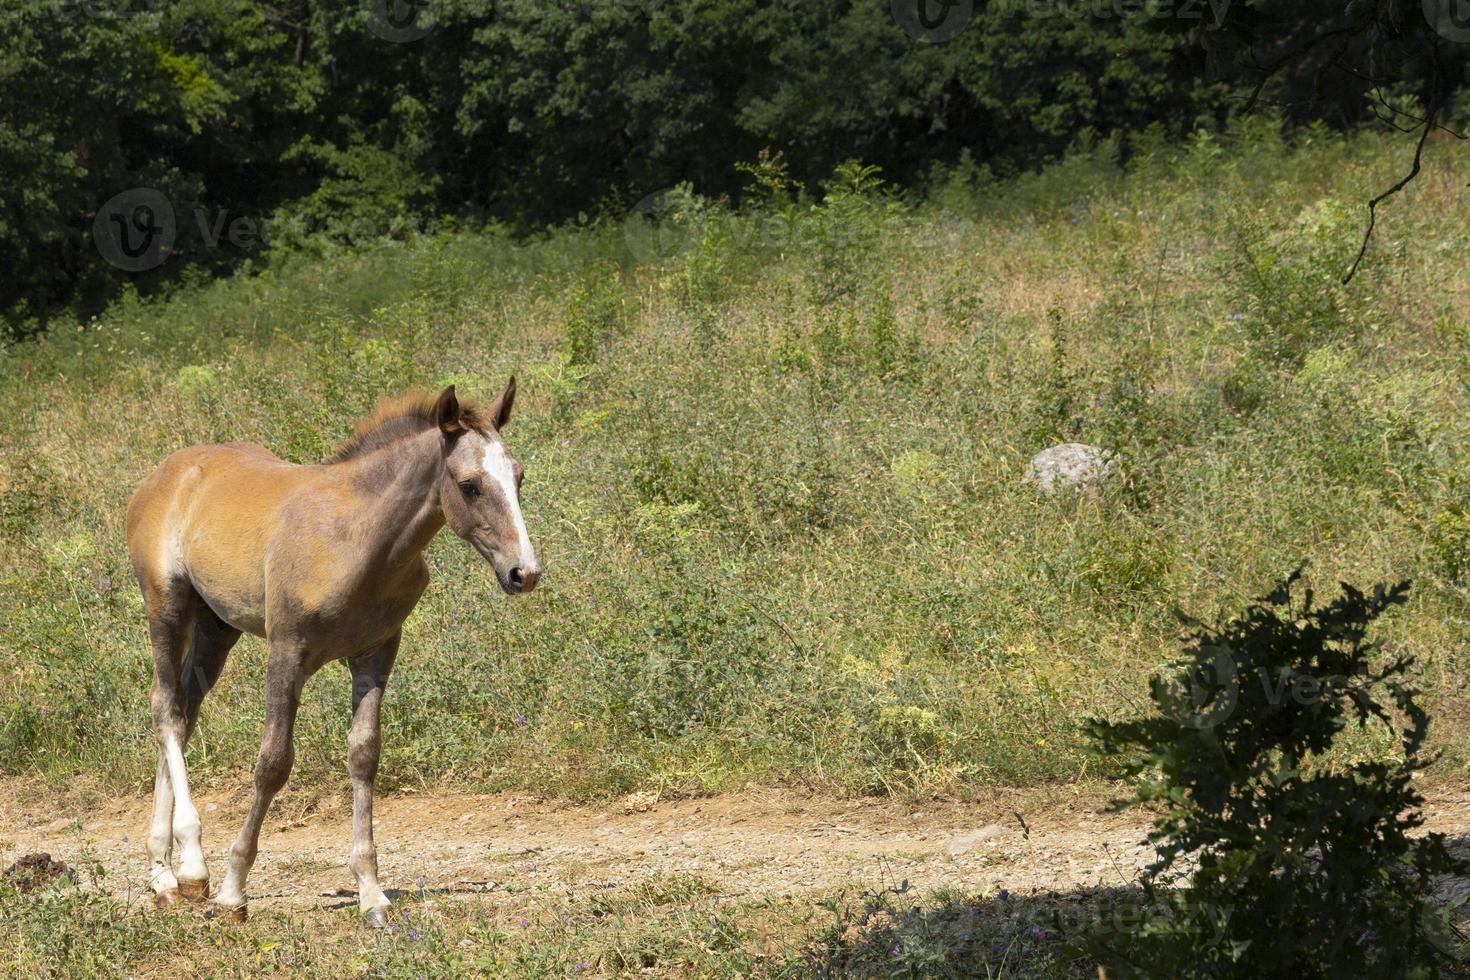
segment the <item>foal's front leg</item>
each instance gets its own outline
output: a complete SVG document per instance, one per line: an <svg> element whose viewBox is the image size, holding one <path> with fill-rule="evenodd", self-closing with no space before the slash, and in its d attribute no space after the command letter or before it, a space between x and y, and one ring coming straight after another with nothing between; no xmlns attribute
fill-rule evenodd
<svg viewBox="0 0 1470 980"><path fill-rule="evenodd" d="M287 781L294 759L293 732L302 689L308 676L304 649L298 644L270 639L267 666L267 699L264 735L254 770L254 791L250 809L239 835L231 847L227 875L215 901L237 919L244 919L246 904L245 883L257 854L260 829L272 800Z"/></svg>
<svg viewBox="0 0 1470 980"><path fill-rule="evenodd" d="M373 839L372 817L374 784L380 756L380 709L385 687L398 651L400 636L396 634L382 646L353 658L348 663L353 678L353 718L348 741L348 767L353 789L354 804L352 842L349 865L358 882L360 909L365 923L373 927L383 927L387 923L386 911L390 904L378 881L377 855Z"/></svg>

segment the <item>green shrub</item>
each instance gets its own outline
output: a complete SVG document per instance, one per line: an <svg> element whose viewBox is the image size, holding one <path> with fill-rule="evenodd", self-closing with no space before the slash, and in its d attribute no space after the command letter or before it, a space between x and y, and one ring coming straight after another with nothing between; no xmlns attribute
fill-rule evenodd
<svg viewBox="0 0 1470 980"><path fill-rule="evenodd" d="M1470 864L1449 855L1442 834L1413 837L1424 801L1410 780L1429 763L1421 754L1430 724L1408 675L1414 661L1408 655L1380 658L1380 646L1365 639L1370 626L1388 609L1407 601L1408 583L1364 593L1344 584L1342 596L1324 607L1299 586L1300 569L1236 619L1216 628L1194 623L1183 657L1151 682L1155 716L1129 722L1090 721L1086 729L1102 754L1120 758L1123 772L1138 784L1133 800L1161 808L1150 838L1160 849L1144 880L1150 906L1168 910L1129 936L1098 927L1092 937L1093 950L1114 976L1185 977L1394 977L1435 975L1452 953L1441 910L1428 897L1435 875L1470 872ZM1348 731L1372 728L1391 732L1397 748L1386 757L1359 759L1335 755Z"/></svg>
<svg viewBox="0 0 1470 980"><path fill-rule="evenodd" d="M619 332L624 321L623 290L615 267L611 271L600 268L577 284L568 303L565 316L566 350L571 364L577 365L595 363L603 346Z"/></svg>
<svg viewBox="0 0 1470 980"><path fill-rule="evenodd" d="M1461 505L1451 502L1431 518L1427 532L1427 542L1434 569L1447 580L1459 583L1470 568L1470 517Z"/></svg>
<svg viewBox="0 0 1470 980"><path fill-rule="evenodd" d="M1352 284L1342 285L1341 279L1351 265L1361 238L1361 217L1357 209L1337 200L1324 200L1302 211L1285 230L1263 223L1246 225L1230 255L1230 281L1235 305L1243 313L1239 323L1253 353L1273 363L1299 366L1310 350L1330 344L1355 342L1364 332L1379 323L1371 301L1371 283L1386 265L1376 250Z"/></svg>

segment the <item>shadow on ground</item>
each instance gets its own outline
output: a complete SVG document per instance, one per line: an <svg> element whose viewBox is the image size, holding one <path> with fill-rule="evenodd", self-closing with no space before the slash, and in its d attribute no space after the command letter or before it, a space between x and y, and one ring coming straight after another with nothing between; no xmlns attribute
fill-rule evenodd
<svg viewBox="0 0 1470 980"><path fill-rule="evenodd" d="M1135 886L1086 888L1067 891L1001 892L988 896L936 893L920 904L911 894L907 882L899 882L881 890L853 893L824 904L834 916L807 953L816 974L823 977L887 977L891 976L1078 979L1094 980L1100 976L1097 960L1086 952L1088 934L1133 935L1144 924L1169 915L1161 905L1151 905L1143 889ZM1470 979L1470 903L1454 910L1452 933L1437 941L1457 962L1441 975ZM1441 880L1435 888L1435 900L1450 903L1470 897L1470 877ZM1470 859L1470 834L1450 838L1450 847L1458 856Z"/></svg>

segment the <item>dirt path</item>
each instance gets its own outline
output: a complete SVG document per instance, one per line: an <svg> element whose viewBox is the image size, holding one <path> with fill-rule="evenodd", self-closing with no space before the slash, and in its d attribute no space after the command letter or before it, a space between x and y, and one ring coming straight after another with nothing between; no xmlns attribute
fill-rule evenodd
<svg viewBox="0 0 1470 980"><path fill-rule="evenodd" d="M683 873L702 876L733 900L834 891L843 886L910 880L921 895L937 888L1024 892L1126 882L1153 854L1142 842L1147 825L1141 814L1104 814L1101 799L1077 796L1064 789L1025 794L1006 792L983 804L938 803L916 806L889 801L837 800L771 788L715 797L667 802L636 796L608 805L568 806L519 795L408 794L382 798L376 809L381 873L385 886L454 895L504 895L508 901L632 885L658 874ZM143 901L147 896L144 840L150 809L148 799L113 799L97 807L58 814L43 802L11 802L0 819L0 858L6 867L20 855L46 851L72 865L105 867L104 887L119 897ZM353 880L344 865L350 834L350 812L332 800L295 819L288 801L266 825L250 887L252 907L307 910L353 903ZM223 854L244 816L244 793L201 796L207 853L216 879L222 877ZM1470 834L1470 791L1437 789L1429 795L1429 830Z"/></svg>

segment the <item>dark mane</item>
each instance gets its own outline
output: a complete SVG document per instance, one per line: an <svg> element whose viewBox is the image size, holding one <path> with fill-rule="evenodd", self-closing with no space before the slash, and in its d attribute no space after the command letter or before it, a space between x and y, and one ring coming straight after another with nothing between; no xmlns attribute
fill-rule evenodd
<svg viewBox="0 0 1470 980"><path fill-rule="evenodd" d="M373 413L357 422L352 436L339 446L326 463L337 463L357 458L435 427L434 409L439 394L423 390L412 390L393 397L383 396ZM462 425L483 431L487 422L478 406L460 398Z"/></svg>

